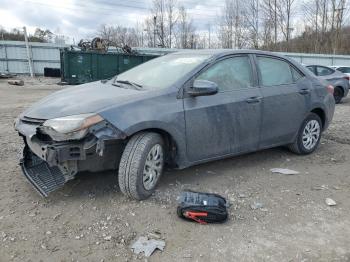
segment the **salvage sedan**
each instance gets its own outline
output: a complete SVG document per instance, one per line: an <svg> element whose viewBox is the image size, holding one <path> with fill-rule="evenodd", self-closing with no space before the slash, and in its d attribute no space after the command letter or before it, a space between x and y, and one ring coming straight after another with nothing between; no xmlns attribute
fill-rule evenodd
<svg viewBox="0 0 350 262"><path fill-rule="evenodd" d="M24 174L34 187L44 196L61 187L68 181L74 178L78 172L86 171L95 172L106 170L115 170L121 191L130 198L145 199L153 193L162 174L165 165L179 169L214 160L273 147L286 145L294 152L302 155L312 153L319 144L322 133L328 126L333 117L334 109L333 87L315 77L309 70L292 60L272 53L259 51L208 50L173 53L147 62L121 74L110 80L95 82L68 88L52 94L30 107L15 120L15 128L23 138L25 146L21 166Z"/></svg>

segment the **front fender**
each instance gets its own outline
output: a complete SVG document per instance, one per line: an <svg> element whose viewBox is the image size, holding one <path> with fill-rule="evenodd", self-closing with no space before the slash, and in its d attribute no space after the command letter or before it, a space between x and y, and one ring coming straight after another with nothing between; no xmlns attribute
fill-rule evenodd
<svg viewBox="0 0 350 262"><path fill-rule="evenodd" d="M169 134L176 144L178 154L177 159L179 167L184 160L185 161L186 144L185 135L185 120L184 116L183 103L182 99L176 99L177 92L164 94L133 103L130 103L120 106L113 107L98 113L106 120L129 137L136 133L144 130L157 129L161 130Z"/></svg>

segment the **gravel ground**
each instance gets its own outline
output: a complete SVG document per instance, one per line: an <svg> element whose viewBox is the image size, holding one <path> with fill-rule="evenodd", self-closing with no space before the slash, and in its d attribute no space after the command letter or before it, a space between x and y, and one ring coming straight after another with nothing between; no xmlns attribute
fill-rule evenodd
<svg viewBox="0 0 350 262"><path fill-rule="evenodd" d="M149 200L139 202L126 199L119 190L115 173L82 174L46 199L39 196L24 178L18 165L22 142L13 129L13 120L18 114L35 101L62 87L55 84L57 79L32 79L26 78L24 87L11 86L4 80L0 80L0 161L0 261L121 261L146 260L142 255L135 255L130 250L130 246L139 237L158 231L166 242L165 250L155 252L147 261L350 261L350 179L349 175L350 139L350 98L337 106L334 120L321 142L319 149L312 155L299 157L282 148L276 148L197 166L180 171L167 171L162 179L158 190ZM176 198L184 188L218 193L228 198L231 203L229 220L224 224L204 226L179 219L176 214ZM288 168L299 171L299 175L283 175L271 173L270 169L275 167ZM337 202L336 206L330 207L325 204L325 198L331 198ZM258 210L250 208L253 203L260 203L264 206Z"/></svg>

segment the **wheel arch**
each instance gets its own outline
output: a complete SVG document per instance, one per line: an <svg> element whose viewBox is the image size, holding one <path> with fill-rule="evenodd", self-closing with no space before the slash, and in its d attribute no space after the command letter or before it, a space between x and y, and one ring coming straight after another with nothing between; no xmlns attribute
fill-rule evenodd
<svg viewBox="0 0 350 262"><path fill-rule="evenodd" d="M326 115L325 111L321 108L319 107L317 107L313 109L309 112L314 113L319 116L322 122L322 128L323 130L326 124Z"/></svg>
<svg viewBox="0 0 350 262"><path fill-rule="evenodd" d="M168 130L158 127L152 127L148 128L143 128L135 130L133 130L133 132L128 133L128 138L126 139L129 139L136 134L143 132L151 132L158 133L162 137L166 147L166 161L168 165L176 167L178 166L178 159L181 154L178 151L182 149L182 145L180 140L179 142L178 140L174 134Z"/></svg>
<svg viewBox="0 0 350 262"><path fill-rule="evenodd" d="M345 91L345 87L342 87L344 86L337 84L339 85L335 85L334 88L340 88L344 95Z"/></svg>

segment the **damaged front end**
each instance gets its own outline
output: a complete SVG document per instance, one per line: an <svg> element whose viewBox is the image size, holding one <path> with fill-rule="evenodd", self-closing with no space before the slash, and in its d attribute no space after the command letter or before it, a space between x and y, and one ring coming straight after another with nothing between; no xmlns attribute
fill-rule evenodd
<svg viewBox="0 0 350 262"><path fill-rule="evenodd" d="M56 190L64 185L68 181L74 178L77 173L84 171L94 172L117 169L122 152L126 135L108 122L98 115L89 114L79 115L47 120L31 118L23 116L16 120L15 124L15 128L23 138L25 145L23 153L23 157L20 162L23 172L26 177L41 195L46 197L49 193Z"/></svg>

